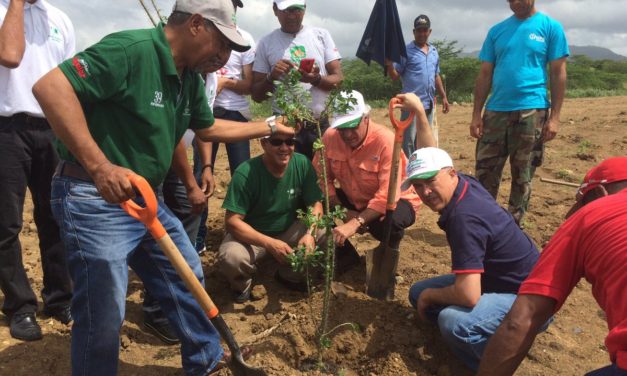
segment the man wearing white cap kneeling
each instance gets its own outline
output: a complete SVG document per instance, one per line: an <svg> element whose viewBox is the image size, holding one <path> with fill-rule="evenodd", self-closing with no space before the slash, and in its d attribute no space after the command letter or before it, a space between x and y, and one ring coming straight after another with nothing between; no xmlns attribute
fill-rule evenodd
<svg viewBox="0 0 627 376"><path fill-rule="evenodd" d="M335 243L341 247L352 236L361 230L367 231L379 241L384 241L384 221L381 220L386 211L387 194L392 163L392 155L394 140L394 135L389 129L372 121L369 115L370 107L365 104L362 94L356 91L342 94L346 97L352 96L356 101L346 114L333 116L330 121L330 128L323 136L328 176L329 199L331 206L340 205L348 209L344 223L334 228L333 233ZM392 219L389 245L391 249L398 250L405 229L414 223L416 211L420 204L420 200L410 185L402 192L397 186L396 207ZM419 125L429 126L418 98L414 95L409 99L404 95L398 96L410 111L422 110L422 115L419 120ZM401 179L405 178L406 157L402 154L399 166ZM314 157L314 166L320 174L320 153ZM335 187L334 182L339 183L340 188Z"/></svg>
<svg viewBox="0 0 627 376"><path fill-rule="evenodd" d="M451 251L452 273L417 282L411 288L409 294L410 303L417 309L421 319L437 322L444 340L458 358L469 368L476 370L481 356L489 338L495 331L515 300L520 286L535 264L539 256L536 246L516 224L512 216L497 204L494 199L476 179L456 172L450 157L444 150L432 147L418 149L410 156L407 172L408 179L403 183L402 188L413 186L425 205L440 214L438 226L445 231Z"/></svg>

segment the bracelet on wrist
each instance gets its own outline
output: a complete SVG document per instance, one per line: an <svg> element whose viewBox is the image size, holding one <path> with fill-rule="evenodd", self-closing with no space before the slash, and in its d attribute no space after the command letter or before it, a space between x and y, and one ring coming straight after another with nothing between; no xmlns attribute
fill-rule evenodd
<svg viewBox="0 0 627 376"><path fill-rule="evenodd" d="M311 84L312 86L316 87L320 84L322 80L322 76L319 74L318 74L317 78L312 81Z"/></svg>
<svg viewBox="0 0 627 376"><path fill-rule="evenodd" d="M201 171L201 173L204 172L205 169L210 168L213 172L213 165L211 164L205 164L207 165L203 165Z"/></svg>
<svg viewBox="0 0 627 376"><path fill-rule="evenodd" d="M362 229L365 225L366 227L366 222L365 218L364 218L360 215L358 215L358 216L354 218L359 224Z"/></svg>

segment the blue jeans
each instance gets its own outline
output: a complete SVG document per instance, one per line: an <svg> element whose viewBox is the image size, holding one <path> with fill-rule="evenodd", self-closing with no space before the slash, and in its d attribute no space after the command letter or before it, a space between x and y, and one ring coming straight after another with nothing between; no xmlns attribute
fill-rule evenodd
<svg viewBox="0 0 627 376"><path fill-rule="evenodd" d="M172 169L170 169L161 187L161 192L163 196L163 200L166 205L182 223L185 231L189 237L190 241L194 242L199 229L201 218L199 214L194 214L191 212L192 208L187 195L187 191L183 183Z"/></svg>
<svg viewBox="0 0 627 376"><path fill-rule="evenodd" d="M184 185L173 170L170 168L160 188L159 196L170 210L181 222L185 231L193 245L195 246L195 241L199 230L201 218L200 215L191 213L192 208L187 196L187 191ZM143 312L148 315L153 315L154 318L161 318L162 312L158 302L146 289L144 292L144 300L142 304Z"/></svg>
<svg viewBox="0 0 627 376"><path fill-rule="evenodd" d="M104 201L93 184L64 176L53 177L51 206L65 243L70 273L75 288L72 303L73 320L71 349L73 375L115 375L117 371L119 348L119 333L123 322L128 281L129 265L142 280L146 289L158 300L170 323L180 337L183 370L189 375L204 375L216 365L223 355L219 335L152 237L147 232L143 224L129 216L119 205L111 204ZM181 224L170 211L160 202L157 216L200 281L204 282L200 260Z"/></svg>
<svg viewBox="0 0 627 376"><path fill-rule="evenodd" d="M207 228L206 224L208 217L208 206L200 214L198 226L198 229L195 236L192 238L192 242L197 252L201 252L205 246L205 240L207 233ZM193 172L197 181L200 182L201 178L203 165L200 159L200 155L197 148L194 143L193 152Z"/></svg>
<svg viewBox="0 0 627 376"><path fill-rule="evenodd" d="M416 141L416 118L414 118L408 127L404 130L403 143L402 147L407 159L416 149L415 143ZM433 132L433 112L429 109L427 109L427 118ZM401 120L404 120L408 118L410 113L403 111L401 113ZM437 135L434 134L435 139L437 140Z"/></svg>
<svg viewBox="0 0 627 376"><path fill-rule="evenodd" d="M473 370L477 370L481 356L489 339L493 335L516 298L516 294L498 293L484 293L478 303L472 308L457 306L432 306L427 311L427 316L432 320L437 323L444 340L458 358L467 366ZM409 290L409 301L415 309L420 294L427 288L440 288L453 285L455 281L455 274L448 274L417 282Z"/></svg>
<svg viewBox="0 0 627 376"><path fill-rule="evenodd" d="M627 376L627 370L620 369L616 364L612 364L590 372L585 374L585 376Z"/></svg>
<svg viewBox="0 0 627 376"><path fill-rule="evenodd" d="M242 163L249 159L250 159L250 145L249 140L239 141L240 142L225 143L228 158L230 173L232 176L236 168ZM240 122L248 122L248 120L238 111L227 110L222 108L216 107L214 110L215 119L222 119ZM212 157L211 162L214 166L220 143L213 142ZM244 123L242 126L246 126Z"/></svg>

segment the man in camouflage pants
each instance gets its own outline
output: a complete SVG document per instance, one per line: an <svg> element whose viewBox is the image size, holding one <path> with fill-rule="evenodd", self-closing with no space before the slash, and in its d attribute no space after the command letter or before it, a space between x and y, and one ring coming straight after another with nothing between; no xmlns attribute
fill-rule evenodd
<svg viewBox="0 0 627 376"><path fill-rule="evenodd" d="M536 168L542 164L544 147L542 136L543 128L547 119L548 111L531 109L507 112L485 111L483 119L483 136L477 141L476 150L476 177L493 197L497 198L504 165L508 157L510 158L511 173L512 179L508 208L518 225L527 209L531 191L531 182Z"/></svg>
<svg viewBox="0 0 627 376"><path fill-rule="evenodd" d="M485 40L479 57L482 62L474 93L474 107L469 133L477 139L476 158L476 177L496 199L498 192L503 168L506 160L510 158L512 181L508 209L519 226L527 209L531 190L531 182L536 168L541 164L544 144L556 136L566 84L566 59L569 54L568 46L562 27L558 22L536 10L534 0L508 1L514 15L491 28ZM547 98L547 65L549 66L551 102ZM482 110L491 88L492 92L482 118Z"/></svg>

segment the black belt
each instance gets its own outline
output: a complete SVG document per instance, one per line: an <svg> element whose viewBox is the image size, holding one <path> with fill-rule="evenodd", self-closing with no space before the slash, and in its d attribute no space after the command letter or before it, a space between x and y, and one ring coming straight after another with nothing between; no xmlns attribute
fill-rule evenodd
<svg viewBox="0 0 627 376"><path fill-rule="evenodd" d="M60 161L55 170L54 176L64 176L73 178L89 182L93 182L93 180L89 174L85 171L83 167L75 163L64 161Z"/></svg>
<svg viewBox="0 0 627 376"><path fill-rule="evenodd" d="M49 126L47 120L44 118L36 117L29 115L25 113L18 113L8 117L0 116L0 121L3 123L14 122L18 122L23 124L34 125L42 125Z"/></svg>

